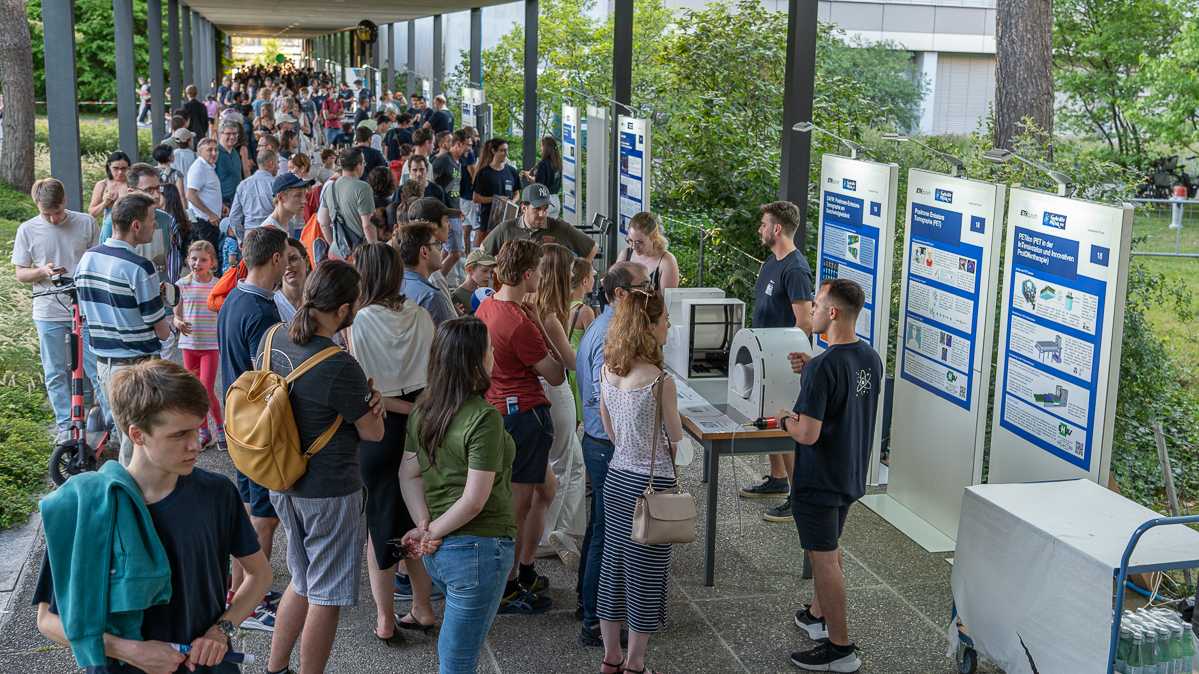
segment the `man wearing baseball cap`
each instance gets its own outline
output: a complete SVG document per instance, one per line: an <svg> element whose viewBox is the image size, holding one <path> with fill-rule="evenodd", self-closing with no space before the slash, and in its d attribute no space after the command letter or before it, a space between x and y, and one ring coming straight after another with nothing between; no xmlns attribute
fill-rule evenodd
<svg viewBox="0 0 1199 674"><path fill-rule="evenodd" d="M475 308L472 298L480 288L492 289L492 276L494 268L497 264L495 258L481 249L473 249L466 258L465 267L466 275L464 283L452 292L452 296L457 309L462 315L473 315Z"/></svg>
<svg viewBox="0 0 1199 674"><path fill-rule="evenodd" d="M304 224L300 216L303 209L306 190L315 183L311 180L305 180L292 173L288 172L279 175L273 180L272 191L274 208L269 216L260 225L264 227L275 227L287 233L289 237L298 238Z"/></svg>
<svg viewBox="0 0 1199 674"><path fill-rule="evenodd" d="M175 148L172 158L171 166L186 177L187 173L197 156L192 146L194 135L187 127L181 127L172 131L170 142Z"/></svg>
<svg viewBox="0 0 1199 674"><path fill-rule="evenodd" d="M578 256L590 260L594 258L598 249L593 239L575 227L559 219L549 217L550 195L547 186L534 182L521 191L522 212L515 218L503 223L488 233L482 244L482 248L491 255L497 255L503 244L513 240L531 240L537 243L556 243L566 246Z"/></svg>

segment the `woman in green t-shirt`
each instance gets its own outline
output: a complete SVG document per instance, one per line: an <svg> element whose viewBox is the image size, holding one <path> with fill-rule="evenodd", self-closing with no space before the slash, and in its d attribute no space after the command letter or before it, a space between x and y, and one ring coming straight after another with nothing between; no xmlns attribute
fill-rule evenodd
<svg viewBox="0 0 1199 674"><path fill-rule="evenodd" d="M434 336L429 364L428 384L411 413L400 474L404 500L418 527L403 537L407 546L421 549L426 570L447 598L438 644L441 674L475 672L478 655L495 616L514 560L515 520L511 502L511 469L515 451L514 441L504 429L501 414L482 397L490 385L493 356L485 323L469 316L443 321Z"/></svg>

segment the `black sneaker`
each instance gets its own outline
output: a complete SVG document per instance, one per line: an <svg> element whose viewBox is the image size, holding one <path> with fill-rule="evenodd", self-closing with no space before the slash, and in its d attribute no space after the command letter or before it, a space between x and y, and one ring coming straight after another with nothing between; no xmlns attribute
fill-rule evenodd
<svg viewBox="0 0 1199 674"><path fill-rule="evenodd" d="M749 487L741 488L740 493L741 498L768 498L781 495L787 495L790 491L787 478L775 478L768 475L764 477L762 483Z"/></svg>
<svg viewBox="0 0 1199 674"><path fill-rule="evenodd" d="M778 505L770 508L764 511L762 516L765 521L776 523L786 523L793 522L793 520L791 500L789 496L785 501Z"/></svg>
<svg viewBox="0 0 1199 674"><path fill-rule="evenodd" d="M504 596L501 601L498 613L503 614L516 614L531 615L543 613L552 607L552 601L550 597L537 594L518 586L516 590Z"/></svg>
<svg viewBox="0 0 1199 674"><path fill-rule="evenodd" d="M791 653L790 659L793 664L803 670L848 673L857 672L861 667L862 663L857 654L857 647L853 644L843 647L836 646L826 641L810 650Z"/></svg>
<svg viewBox="0 0 1199 674"><path fill-rule="evenodd" d="M581 646L603 648L603 643L601 631L598 624L591 628L583 626L581 629L576 642ZM620 638L622 648L627 647L628 637L628 631L622 628Z"/></svg>
<svg viewBox="0 0 1199 674"><path fill-rule="evenodd" d="M828 633L827 626L823 617L819 618L814 617L810 612L810 605L805 605L804 608L795 612L794 620L797 627L805 631L809 638L815 641L824 641L828 639Z"/></svg>
<svg viewBox="0 0 1199 674"><path fill-rule="evenodd" d="M542 593L549 589L550 585L549 579L543 575L537 575L531 586L525 586L522 582L521 584L527 591L537 594Z"/></svg>

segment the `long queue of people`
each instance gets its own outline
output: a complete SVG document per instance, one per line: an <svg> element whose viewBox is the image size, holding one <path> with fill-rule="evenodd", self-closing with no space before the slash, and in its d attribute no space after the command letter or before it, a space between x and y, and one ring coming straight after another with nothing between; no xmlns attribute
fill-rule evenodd
<svg viewBox="0 0 1199 674"><path fill-rule="evenodd" d="M626 252L600 279L604 308L587 305L595 284L593 239L553 215L561 174L553 142L543 143L543 162L523 173L510 165L502 138L479 144L472 128L433 134L444 100L426 118L356 91L343 98L315 73L251 71L217 94L230 105L200 125L188 111L149 165L112 154L86 213L68 211L62 183L40 179L31 192L40 214L19 228L13 254L18 279L41 290L62 276L73 277L84 322L85 366L97 404L113 419L120 459L74 479L42 501L48 546L34 597L41 632L72 649L78 663L123 672L240 671L227 658L237 626L272 632L268 672L290 672L298 644L301 673L326 671L342 609L356 605L363 558L376 611L375 638L389 648L435 628L441 672L473 672L496 614L534 615L550 609L549 581L536 567L538 557L556 556L577 570L578 644L603 648L602 673L645 672L649 638L665 626L672 546L636 544L629 535L639 494L676 485L673 452L682 435L675 388L661 361L669 323L662 290L679 285L679 271L655 216L643 212L631 220ZM270 489L238 470L234 481L195 467L199 451L229 451L226 424L245 423L228 392L242 377L269 371L287 379L289 403L307 470L286 488ZM862 291L833 283L814 298L789 238L799 217L793 204L763 205L762 242L772 253L756 303L780 323L818 330L851 344ZM834 641L794 661L855 662L846 633L836 542L858 479L849 479L805 487L838 496L787 504L818 567L817 599L794 619L811 636ZM33 302L47 386L61 436L69 425L70 308L48 296ZM282 526L289 584L271 590L272 542ZM800 401L789 419L829 418L822 401ZM821 427L796 421L796 441L817 444ZM172 309L160 297L164 283L176 284L181 300ZM340 124L349 112L360 119L346 144ZM812 475L842 474L845 470L809 466ZM94 597L107 578L106 602Z"/></svg>

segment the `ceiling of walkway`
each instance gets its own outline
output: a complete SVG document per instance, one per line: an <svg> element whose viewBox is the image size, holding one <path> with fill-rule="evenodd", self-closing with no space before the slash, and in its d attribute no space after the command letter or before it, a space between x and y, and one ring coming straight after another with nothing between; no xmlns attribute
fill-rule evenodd
<svg viewBox="0 0 1199 674"><path fill-rule="evenodd" d="M352 28L361 20L368 19L380 25L467 10L476 7L505 4L512 0L471 0L463 2L452 0L272 0L261 2L241 0L190 0L186 4L228 34L246 36L309 37Z"/></svg>

